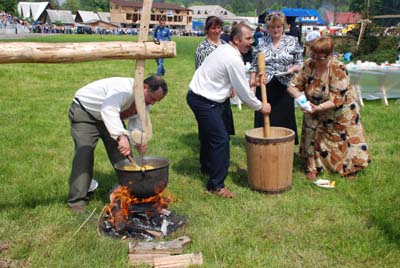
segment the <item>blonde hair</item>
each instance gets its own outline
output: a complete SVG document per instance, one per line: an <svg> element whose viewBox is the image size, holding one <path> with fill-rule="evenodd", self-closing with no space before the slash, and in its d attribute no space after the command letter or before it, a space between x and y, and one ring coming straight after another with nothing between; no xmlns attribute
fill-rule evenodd
<svg viewBox="0 0 400 268"><path fill-rule="evenodd" d="M284 28L284 30L287 26L286 18L284 14L281 12L274 12L269 14L268 14L265 19L265 21L267 25L267 27L272 26L278 25L282 25Z"/></svg>

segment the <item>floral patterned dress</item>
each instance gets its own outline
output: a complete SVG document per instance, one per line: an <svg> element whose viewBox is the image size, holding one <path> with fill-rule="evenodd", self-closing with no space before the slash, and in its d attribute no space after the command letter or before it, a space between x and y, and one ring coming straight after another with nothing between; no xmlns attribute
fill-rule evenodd
<svg viewBox="0 0 400 268"><path fill-rule="evenodd" d="M349 78L346 68L344 64L335 59L331 59L328 66L328 75L325 82L315 77L315 67L312 61L306 61L302 71L292 79L291 83L301 91L303 91L309 101L316 105L330 100L335 104L335 108L329 109L313 114L304 114L300 150L300 156L306 160L306 166L307 172L315 172L320 173L324 170L336 172L343 176L350 175L357 171L367 167L370 161L370 156L364 130L360 120L359 106L357 102L357 94L349 82Z"/></svg>

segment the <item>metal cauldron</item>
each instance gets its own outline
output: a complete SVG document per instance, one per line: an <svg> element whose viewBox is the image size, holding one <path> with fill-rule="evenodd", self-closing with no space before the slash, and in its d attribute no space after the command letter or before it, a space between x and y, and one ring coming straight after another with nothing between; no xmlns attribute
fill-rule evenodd
<svg viewBox="0 0 400 268"><path fill-rule="evenodd" d="M149 165L153 166L153 169L145 170L131 171L123 170L123 167L131 165L128 159L117 162L114 166L118 177L119 185L128 187L129 191L136 197L145 198L153 196L158 194L162 192L166 187L168 183L169 167L170 162L168 159L159 157L143 157L143 165Z"/></svg>

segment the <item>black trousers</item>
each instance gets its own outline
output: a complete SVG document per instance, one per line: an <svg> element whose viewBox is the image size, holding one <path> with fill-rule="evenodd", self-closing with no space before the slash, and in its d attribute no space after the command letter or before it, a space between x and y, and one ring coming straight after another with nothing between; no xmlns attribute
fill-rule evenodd
<svg viewBox="0 0 400 268"><path fill-rule="evenodd" d="M211 101L201 96L189 91L187 95L187 102L194 114L198 125L198 133L200 145L200 159L201 171L209 174L209 179L207 183L207 190L216 190L224 187L224 181L228 172L230 158L229 137L223 118L224 106L222 104Z"/></svg>
<svg viewBox="0 0 400 268"><path fill-rule="evenodd" d="M266 85L267 91L267 96L268 102L271 106L271 112L269 116L270 120L270 125L272 126L289 128L295 132L295 144L298 144L298 138L296 121L295 114L294 104L294 100L287 91L287 86L281 84L277 78L273 76L273 79ZM254 112L254 128L264 127L264 115L258 112ZM261 87L256 87L256 97L261 101Z"/></svg>

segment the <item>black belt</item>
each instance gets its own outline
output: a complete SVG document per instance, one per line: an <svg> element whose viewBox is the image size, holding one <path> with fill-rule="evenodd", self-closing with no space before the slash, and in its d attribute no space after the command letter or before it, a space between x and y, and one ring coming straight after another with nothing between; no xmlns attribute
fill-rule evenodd
<svg viewBox="0 0 400 268"><path fill-rule="evenodd" d="M224 102L222 103L216 102L208 99L200 95L195 93L191 90L189 90L189 94L191 94L200 99L214 106L219 106L224 104Z"/></svg>
<svg viewBox="0 0 400 268"><path fill-rule="evenodd" d="M91 119L97 122L102 122L102 120L99 120L88 111L87 110L82 104L78 98L76 97L74 97L74 103L78 104L81 109L89 115Z"/></svg>

